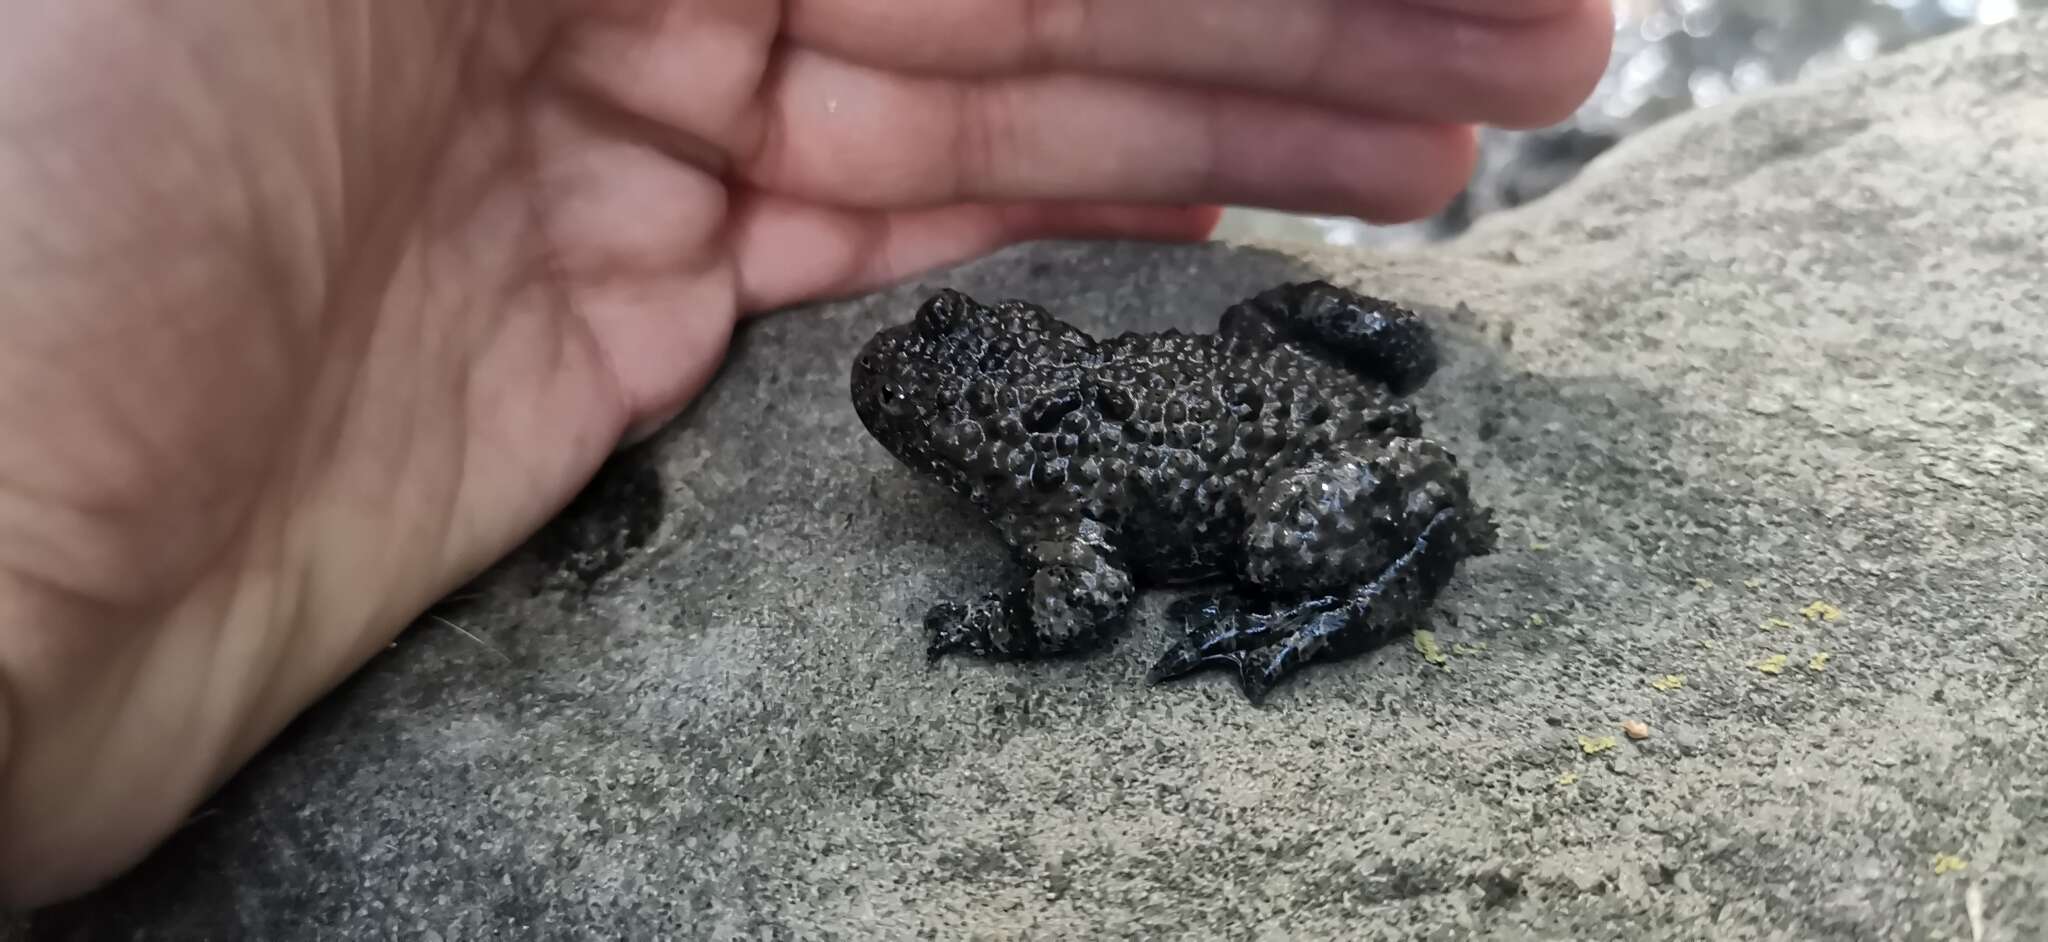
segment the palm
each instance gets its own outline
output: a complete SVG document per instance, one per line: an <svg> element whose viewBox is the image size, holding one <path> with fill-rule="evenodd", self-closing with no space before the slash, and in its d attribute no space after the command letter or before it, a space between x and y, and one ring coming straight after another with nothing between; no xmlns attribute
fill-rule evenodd
<svg viewBox="0 0 2048 942"><path fill-rule="evenodd" d="M302 4L202 3L157 23L114 0L31 6L0 43L0 98L0 128L50 128L0 151L0 237L0 337L0 625L0 900L67 892L132 860L311 699L364 661L418 611L526 535L583 483L622 436L658 424L702 388L740 315L879 284L1038 234L1199 237L1222 202L1400 219L1426 213L1454 193L1472 162L1466 121L1541 124L1571 107L1598 73L1608 41L1604 0L789 0L582 0L350 6L309 27ZM108 98L99 63L120 63L124 119L99 124ZM57 167L94 166L122 186L81 186Z"/></svg>

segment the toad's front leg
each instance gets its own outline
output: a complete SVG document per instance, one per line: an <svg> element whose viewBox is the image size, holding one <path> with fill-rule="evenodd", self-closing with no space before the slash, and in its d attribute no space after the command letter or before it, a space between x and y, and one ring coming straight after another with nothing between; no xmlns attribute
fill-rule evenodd
<svg viewBox="0 0 2048 942"><path fill-rule="evenodd" d="M971 603L943 603L932 608L924 623L930 639L927 655L932 659L957 651L990 658L1027 658L1074 652L1096 645L1125 620L1134 592L1131 576L1120 564L1107 530L1094 520L1063 519L1005 528L1018 558L1029 570L1024 581L1014 588L989 594Z"/></svg>

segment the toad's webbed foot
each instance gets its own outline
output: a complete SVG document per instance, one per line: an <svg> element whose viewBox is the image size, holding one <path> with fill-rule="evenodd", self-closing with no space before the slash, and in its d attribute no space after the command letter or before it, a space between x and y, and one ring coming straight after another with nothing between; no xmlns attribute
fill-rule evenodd
<svg viewBox="0 0 2048 942"><path fill-rule="evenodd" d="M1188 596L1177 601L1168 609L1167 617L1184 635L1166 650L1147 674L1147 682L1155 684L1205 667L1241 664L1243 652L1270 644L1286 633L1296 616L1305 613L1309 608L1334 606L1340 599L1324 598L1292 606L1278 606L1233 594Z"/></svg>
<svg viewBox="0 0 2048 942"><path fill-rule="evenodd" d="M969 603L947 602L934 605L925 617L924 625L928 638L927 661L935 661L947 653L959 652L988 657L1025 654L1028 649L1028 608L1015 597L1023 590L1014 590L1009 593L994 593Z"/></svg>
<svg viewBox="0 0 2048 942"><path fill-rule="evenodd" d="M1321 597L1262 610L1249 610L1232 597L1193 600L1174 607L1188 635L1168 649L1148 675L1153 684L1188 674L1205 666L1234 666L1242 693L1254 704L1262 702L1269 691L1313 660L1350 656L1394 632L1420 626L1428 607L1462 558L1473 554L1472 529L1455 506L1438 511L1410 546L1392 561L1379 576L1345 596Z"/></svg>

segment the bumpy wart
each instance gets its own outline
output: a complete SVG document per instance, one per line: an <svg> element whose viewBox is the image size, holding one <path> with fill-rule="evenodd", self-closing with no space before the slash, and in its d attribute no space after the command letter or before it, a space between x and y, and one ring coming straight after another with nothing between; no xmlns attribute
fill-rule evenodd
<svg viewBox="0 0 2048 942"><path fill-rule="evenodd" d="M1488 512L1474 503L1456 457L1422 436L1421 418L1403 397L1424 385L1438 363L1429 328L1412 311L1321 282L1279 286L1228 308L1215 335L1127 334L1099 341L1034 305L1014 300L987 306L951 289L927 299L909 323L883 330L860 351L852 371L853 405L870 434L901 461L967 498L985 513L1028 576L1016 586L969 601L939 604L927 615L931 658L956 650L986 657L1034 657L1086 649L1119 627L1137 588L1230 579L1236 592L1184 600L1172 609L1185 633L1150 672L1154 683L1212 665L1232 666L1246 695L1254 701L1309 661L1352 654L1388 632L1413 628L1462 559L1492 552L1496 532Z"/></svg>

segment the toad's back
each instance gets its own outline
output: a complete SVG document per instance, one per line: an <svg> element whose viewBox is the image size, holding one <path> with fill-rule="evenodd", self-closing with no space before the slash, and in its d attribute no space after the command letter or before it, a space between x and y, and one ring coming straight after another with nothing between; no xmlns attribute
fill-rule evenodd
<svg viewBox="0 0 2048 942"><path fill-rule="evenodd" d="M1117 530L1133 565L1160 582L1199 579L1226 572L1260 492L1275 469L1295 466L1326 453L1333 443L1415 424L1413 409L1373 382L1293 342L1250 345L1227 336L1167 334L1125 334L1101 342L1085 377L1090 415L1071 496L1084 514Z"/></svg>

